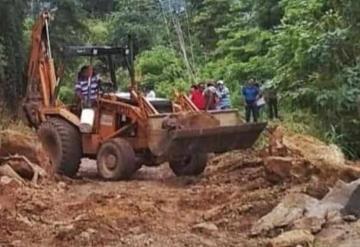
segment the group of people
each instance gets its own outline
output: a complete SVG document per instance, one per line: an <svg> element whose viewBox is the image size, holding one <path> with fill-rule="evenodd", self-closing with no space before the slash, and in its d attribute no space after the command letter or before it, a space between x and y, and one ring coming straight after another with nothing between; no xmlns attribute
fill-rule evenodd
<svg viewBox="0 0 360 247"><path fill-rule="evenodd" d="M252 116L253 121L257 122L259 117L259 113L264 106L267 106L269 119L279 118L278 111L278 104L277 93L273 86L269 86L263 83L257 83L254 79L250 79L242 89L242 94L245 101L246 121L250 122ZM215 82L212 81L207 83L200 83L191 87L190 98L194 105L200 110L208 111L209 110L226 110L231 108L230 90L224 85L224 81L220 80ZM93 106L96 100L98 92L100 91L100 76L93 70L92 66L87 66L82 67L78 75L77 82L75 86L76 94L81 101L86 103L87 106ZM146 97L151 99L156 97L155 91L151 88L146 89Z"/></svg>
<svg viewBox="0 0 360 247"><path fill-rule="evenodd" d="M278 100L276 91L273 86L262 83L257 83L254 79L250 79L242 89L242 93L245 103L245 112L246 121L250 122L252 117L254 123L258 121L260 112L266 105L268 110L268 115L269 119L279 118L278 111ZM224 81L220 80L215 83L209 82L205 87L205 83L200 83L191 87L190 98L194 104L198 109L207 111L208 110L224 110L232 108L231 107L230 90L224 85Z"/></svg>
<svg viewBox="0 0 360 247"><path fill-rule="evenodd" d="M259 117L259 113L265 105L267 106L269 119L271 120L275 118L279 119L278 110L278 100L277 93L275 89L272 85L267 85L263 83L259 84L254 79L250 79L242 89L242 93L245 100L246 120L248 122L250 122L252 116L254 122L257 122Z"/></svg>
<svg viewBox="0 0 360 247"><path fill-rule="evenodd" d="M192 85L190 93L190 99L198 109L203 110L223 110L230 109L231 107L230 91L224 84L224 83L221 79L215 83L209 81L205 87L205 83L200 83L196 85Z"/></svg>

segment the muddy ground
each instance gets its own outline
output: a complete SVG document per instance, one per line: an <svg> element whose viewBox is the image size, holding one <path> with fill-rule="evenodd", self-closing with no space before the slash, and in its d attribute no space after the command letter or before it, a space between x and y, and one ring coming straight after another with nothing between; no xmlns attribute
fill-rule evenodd
<svg viewBox="0 0 360 247"><path fill-rule="evenodd" d="M43 180L38 187L30 184L21 185L3 176L0 180L0 246L159 246L201 246L205 247L220 246L268 246L269 239L280 233L275 231L273 236L250 237L251 229L261 217L269 213L286 195L296 192L302 192L320 199L327 193L332 185L328 179L302 182L298 180L283 181L276 184L269 182L261 152L253 151L239 151L212 157L204 174L196 178L192 177L176 178L166 164L157 168L141 168L132 180L124 182L104 182L97 175L95 161L83 160L78 180L59 177L54 180ZM355 222L325 227L324 231L317 235L316 244L308 246L323 247L327 246L358 247L360 242L360 222Z"/></svg>
<svg viewBox="0 0 360 247"><path fill-rule="evenodd" d="M94 161L84 160L80 173L83 178L77 180L61 179L55 182L47 182L38 188L22 187L12 183L0 187L0 198L2 202L0 210L0 226L1 246L261 246L264 240L248 238L252 224L262 216L271 211L286 193L287 185L273 185L265 179L262 161L255 152L235 152L212 158L204 174L197 178L176 178L166 165L156 168L142 168L130 182L103 182L96 176L96 167ZM303 188L302 184L294 187Z"/></svg>

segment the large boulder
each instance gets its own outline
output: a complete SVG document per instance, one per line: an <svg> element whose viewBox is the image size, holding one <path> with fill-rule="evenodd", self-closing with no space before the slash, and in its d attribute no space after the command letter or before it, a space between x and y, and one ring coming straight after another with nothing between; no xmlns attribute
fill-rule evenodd
<svg viewBox="0 0 360 247"><path fill-rule="evenodd" d="M279 205L274 208L271 212L260 219L253 227L250 233L255 236L262 234L266 235L270 233L274 230L281 229L288 229L292 228L295 222L303 217L307 209L313 205L318 203L318 200L304 194L296 193L287 195Z"/></svg>
<svg viewBox="0 0 360 247"><path fill-rule="evenodd" d="M272 235L275 230L306 230L315 234L320 232L325 225L337 224L343 222L343 217L350 214L359 218L360 207L360 203L358 199L360 198L360 179L348 184L341 181L340 180L322 200L318 200L304 194L299 193L295 193L287 195L280 204L276 207L268 214L263 217L252 227L252 235Z"/></svg>

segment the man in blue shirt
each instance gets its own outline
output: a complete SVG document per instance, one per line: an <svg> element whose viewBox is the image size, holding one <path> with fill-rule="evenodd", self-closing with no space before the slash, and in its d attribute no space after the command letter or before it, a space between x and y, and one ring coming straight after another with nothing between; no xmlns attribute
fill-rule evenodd
<svg viewBox="0 0 360 247"><path fill-rule="evenodd" d="M257 122L258 116L258 110L257 103L256 103L259 97L260 93L260 89L256 86L255 81L254 79L250 79L246 85L243 88L242 92L245 100L246 110L246 122L250 122L251 116L252 115L254 122Z"/></svg>
<svg viewBox="0 0 360 247"><path fill-rule="evenodd" d="M217 92L219 99L218 106L217 106L219 110L224 110L229 109L231 108L231 104L230 93L229 89L225 86L223 81L221 80L217 82Z"/></svg>

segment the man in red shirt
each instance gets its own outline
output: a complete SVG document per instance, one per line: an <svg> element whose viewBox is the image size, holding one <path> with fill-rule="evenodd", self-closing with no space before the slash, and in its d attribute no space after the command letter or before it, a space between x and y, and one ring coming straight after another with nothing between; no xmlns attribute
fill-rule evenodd
<svg viewBox="0 0 360 247"><path fill-rule="evenodd" d="M205 99L203 94L203 90L200 84L198 85L193 85L191 88L191 93L190 98L191 100L194 104L199 110L204 110L205 108Z"/></svg>

